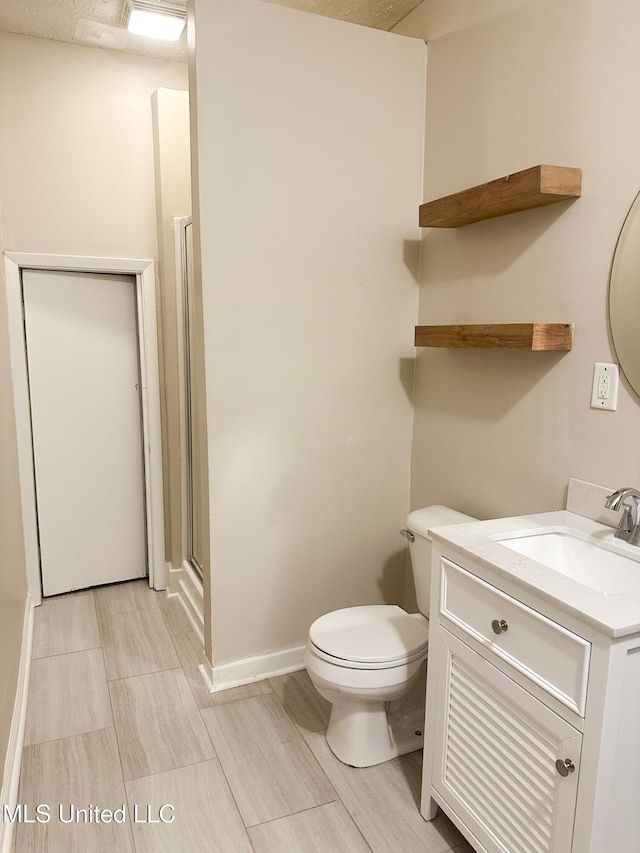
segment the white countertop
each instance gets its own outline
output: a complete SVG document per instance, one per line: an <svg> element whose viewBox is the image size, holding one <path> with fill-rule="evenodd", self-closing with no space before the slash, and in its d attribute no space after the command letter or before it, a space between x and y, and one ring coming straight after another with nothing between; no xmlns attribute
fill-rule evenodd
<svg viewBox="0 0 640 853"><path fill-rule="evenodd" d="M434 541L461 555L472 559L497 576L494 583L499 587L501 575L508 578L614 638L640 632L640 562L638 566L637 582L632 572L629 584L619 591L601 592L506 547L494 538L505 535L540 533L547 528L568 528L576 533L591 537L605 548L640 561L640 547L614 538L614 528L564 510L553 512L437 527L429 531Z"/></svg>

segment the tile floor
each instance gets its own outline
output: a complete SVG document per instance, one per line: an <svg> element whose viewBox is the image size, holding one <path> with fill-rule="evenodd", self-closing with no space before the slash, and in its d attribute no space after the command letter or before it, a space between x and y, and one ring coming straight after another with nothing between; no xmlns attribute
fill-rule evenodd
<svg viewBox="0 0 640 853"><path fill-rule="evenodd" d="M135 853L207 853L342 851L473 853L444 814L427 824L419 814L420 752L371 768L353 769L339 763L328 749L324 736L329 707L315 692L304 671L209 695L198 673L199 643L176 600L150 590L143 580L47 599L36 611L30 691L19 798L30 821L15 823L15 851Z"/></svg>

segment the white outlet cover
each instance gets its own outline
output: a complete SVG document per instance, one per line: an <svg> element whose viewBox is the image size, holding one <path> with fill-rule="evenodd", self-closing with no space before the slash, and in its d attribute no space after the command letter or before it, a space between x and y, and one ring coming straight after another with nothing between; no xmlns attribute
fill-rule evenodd
<svg viewBox="0 0 640 853"><path fill-rule="evenodd" d="M595 363L594 368L591 401L591 408L613 411L617 409L617 405L619 381L619 369L617 364L603 363Z"/></svg>

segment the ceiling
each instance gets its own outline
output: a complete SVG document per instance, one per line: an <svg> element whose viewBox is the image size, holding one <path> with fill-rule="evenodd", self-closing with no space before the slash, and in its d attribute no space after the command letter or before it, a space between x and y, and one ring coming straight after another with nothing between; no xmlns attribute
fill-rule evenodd
<svg viewBox="0 0 640 853"><path fill-rule="evenodd" d="M0 30L25 35L133 53L160 59L187 62L186 36L173 43L131 35L120 24L125 0L0 0ZM276 4L383 30L389 30L419 4L422 0L265 0ZM171 0L175 3L186 4L186 0Z"/></svg>

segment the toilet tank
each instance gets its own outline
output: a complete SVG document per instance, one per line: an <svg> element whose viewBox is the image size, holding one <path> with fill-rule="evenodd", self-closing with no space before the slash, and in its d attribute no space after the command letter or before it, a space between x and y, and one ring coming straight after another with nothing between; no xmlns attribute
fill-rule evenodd
<svg viewBox="0 0 640 853"><path fill-rule="evenodd" d="M431 574L431 540L428 534L428 530L434 527L476 521L477 519L445 506L433 505L410 512L407 521L407 528L414 537L414 541L410 543L410 553L417 600L419 611L428 617L429 613Z"/></svg>

